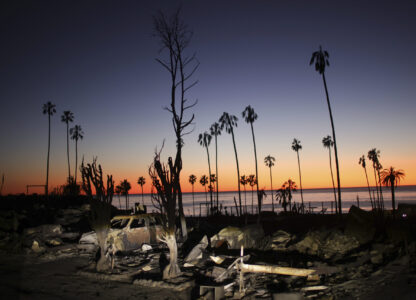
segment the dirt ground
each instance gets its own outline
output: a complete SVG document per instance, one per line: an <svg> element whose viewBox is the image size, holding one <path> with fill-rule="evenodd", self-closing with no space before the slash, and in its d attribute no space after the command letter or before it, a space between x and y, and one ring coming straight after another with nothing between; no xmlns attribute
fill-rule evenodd
<svg viewBox="0 0 416 300"><path fill-rule="evenodd" d="M144 288L136 285L110 281L100 281L76 274L79 268L87 265L89 261L87 257L77 258L69 258L46 262L39 262L34 256L16 255L6 255L3 253L0 257L0 287L2 299L70 299L155 299L159 300L166 299L182 299L187 298L185 294L167 289L154 288L148 287Z"/></svg>
<svg viewBox="0 0 416 300"><path fill-rule="evenodd" d="M158 299L190 299L189 294L164 288L144 287L132 284L102 280L97 280L76 274L79 269L88 265L89 261L88 257L74 257L45 262L40 261L33 255L4 254L0 255L0 287L2 299ZM344 293L342 291L349 291L348 282L337 287L341 292L337 293L335 299L398 299L403 300L416 299L416 274L412 272L403 260L390 263L375 274L362 280L359 284L353 283L351 288L356 289L353 297L348 292Z"/></svg>

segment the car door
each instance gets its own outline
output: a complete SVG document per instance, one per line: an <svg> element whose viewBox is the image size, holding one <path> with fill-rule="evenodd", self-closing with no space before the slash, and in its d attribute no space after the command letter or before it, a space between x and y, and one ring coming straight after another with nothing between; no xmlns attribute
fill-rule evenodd
<svg viewBox="0 0 416 300"><path fill-rule="evenodd" d="M127 250L138 249L144 243L150 243L150 239L149 232L147 225L145 221L145 218L137 216L135 216L132 220L129 225L129 228L127 232L127 239L128 245Z"/></svg>

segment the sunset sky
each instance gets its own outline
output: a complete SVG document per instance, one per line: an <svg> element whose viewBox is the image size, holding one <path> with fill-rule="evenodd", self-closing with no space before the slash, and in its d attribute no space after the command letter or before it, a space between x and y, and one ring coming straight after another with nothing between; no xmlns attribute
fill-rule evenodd
<svg viewBox="0 0 416 300"><path fill-rule="evenodd" d="M152 16L160 9L170 14L182 4L182 18L194 34L187 54L196 53L200 66L194 77L200 81L188 94L188 99L199 99L192 112L195 116L194 132L184 137L182 189L190 192L189 175L209 174L206 152L197 142L198 134L204 132L226 111L240 118L235 132L241 175L255 174L254 157L250 128L240 116L246 105L251 105L259 116L254 125L258 155L260 188L270 189L269 171L264 164L264 157L270 154L276 158L276 165L272 168L274 188L278 188L288 177L299 182L296 152L290 149L293 138L299 139L303 147L300 153L303 188L331 187L328 152L322 145L322 138L332 132L321 76L309 64L311 54L321 46L330 53L330 65L326 72L338 143L342 187L366 185L363 169L358 163L359 157L375 147L381 151L380 161L385 168L392 166L405 171L406 177L402 184L416 185L416 38L416 1L197 1L8 1L0 3L1 40L0 54L0 173L6 177L2 194L26 192L26 184L45 184L48 131L48 117L42 114L42 107L48 100L56 104L57 113L51 119L50 189L64 183L67 175L66 140L66 125L61 122L62 111L69 110L76 116L73 125L81 125L85 135L78 145L78 158L91 162L96 155L106 174L112 174L117 184L126 177L132 184L132 194L141 191L136 181L139 176L146 176L145 192L151 191L148 170L156 147L160 148L164 139L163 159L175 155L175 141L170 114L162 108L170 103L170 75L154 59L167 53L159 53L160 46L153 34ZM231 136L224 132L219 138L219 170L220 190L237 190L236 166ZM75 145L70 140L71 169L74 173ZM214 173L215 150L213 141L209 149ZM194 190L203 191L202 186L197 182Z"/></svg>

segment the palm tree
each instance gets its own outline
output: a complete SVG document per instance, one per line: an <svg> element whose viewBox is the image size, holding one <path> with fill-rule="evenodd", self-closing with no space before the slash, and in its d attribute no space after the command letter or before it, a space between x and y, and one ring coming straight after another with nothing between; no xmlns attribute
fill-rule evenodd
<svg viewBox="0 0 416 300"><path fill-rule="evenodd" d="M296 183L289 178L281 187L287 190L288 202L290 210L292 210L292 204L291 206L292 196L292 192L296 192L297 191L297 187ZM302 208L303 210L303 207Z"/></svg>
<svg viewBox="0 0 416 300"><path fill-rule="evenodd" d="M328 148L329 154L329 161L331 177L332 181L333 189L335 204L335 209L337 212L337 203L336 190L334 180L332 167L331 148L334 144L330 135L325 136L322 141L324 148Z"/></svg>
<svg viewBox="0 0 416 300"><path fill-rule="evenodd" d="M319 51L313 52L310 62L310 66L315 62L315 68L317 72L322 75L326 96L330 119L332 130L332 136L334 144L334 148L336 167L337 174L338 196L338 204L339 214L342 215L341 196L341 190L340 181L338 156L337 145L336 139L335 130L328 92L325 75L325 70L326 66L329 66L329 55L327 51L323 51L320 45Z"/></svg>
<svg viewBox="0 0 416 300"><path fill-rule="evenodd" d="M244 188L245 202L245 214L247 214L247 209L246 194L246 185L248 182L248 178L244 175L240 177L240 184L242 184Z"/></svg>
<svg viewBox="0 0 416 300"><path fill-rule="evenodd" d="M252 214L254 214L254 187L257 183L257 180L254 174L251 175L250 174L247 180L250 186L251 186L252 192L252 205L251 203L252 209Z"/></svg>
<svg viewBox="0 0 416 300"><path fill-rule="evenodd" d="M403 170L399 169L400 170L395 170L393 166L388 169L384 169L381 173L381 181L385 186L389 186L390 184L391 190L392 198L392 202L393 218L395 215L395 189L400 181L402 179L406 176Z"/></svg>
<svg viewBox="0 0 416 300"><path fill-rule="evenodd" d="M254 132L253 123L257 120L258 116L253 109L249 104L242 113L242 117L245 119L246 123L250 124L252 135L254 151L255 163L255 167L257 183L256 187L257 191L258 201L258 208L259 214L260 216L261 208L261 203L259 190L258 181L258 169L257 156L255 138Z"/></svg>
<svg viewBox="0 0 416 300"><path fill-rule="evenodd" d="M237 127L237 123L238 119L236 116L228 114L227 112L224 112L222 116L220 117L219 122L221 125L221 130L225 128L226 132L229 134L231 134L234 148L236 162L237 168L237 173L238 191L239 199L240 213L240 217L242 214L242 204L241 199L240 178L240 173L237 152L233 127Z"/></svg>
<svg viewBox="0 0 416 300"><path fill-rule="evenodd" d="M143 186L146 182L145 178L142 176L141 175L138 179L137 183L141 186L142 194L142 203L144 206L144 199Z"/></svg>
<svg viewBox="0 0 416 300"><path fill-rule="evenodd" d="M214 192L215 190L214 186L217 181L217 179L216 174L211 174L210 179L210 183L209 188L211 192ZM219 207L216 203L215 208L218 212ZM211 210L213 214L214 212L214 207L211 207Z"/></svg>
<svg viewBox="0 0 416 300"><path fill-rule="evenodd" d="M70 131L71 139L75 140L75 151L76 155L75 166L75 182L76 184L77 174L77 144L79 139L83 140L84 131L83 133L82 129L80 125L75 125L74 127L70 129Z"/></svg>
<svg viewBox="0 0 416 300"><path fill-rule="evenodd" d="M70 172L70 168L69 149L69 122L73 122L74 118L74 116L72 112L70 111L64 111L61 117L61 121L65 123L66 123L66 127L67 145L67 153L68 171L68 178L72 177L71 176Z"/></svg>
<svg viewBox="0 0 416 300"><path fill-rule="evenodd" d="M279 204L281 204L284 210L284 212L287 212L287 207L288 203L287 199L288 195L288 191L282 184L282 187L276 191L276 196L275 194L276 200L277 200Z"/></svg>
<svg viewBox="0 0 416 300"><path fill-rule="evenodd" d="M200 179L200 184L204 187L205 191L206 201L206 205L208 202L207 193L206 186L208 183L208 177L205 175L203 175ZM207 209L207 213L208 215L208 211Z"/></svg>
<svg viewBox="0 0 416 300"><path fill-rule="evenodd" d="M194 175L192 173L189 177L189 182L191 183L192 187L192 192L193 208L193 216L195 216L195 211L194 194L194 185L197 179L198 178Z"/></svg>
<svg viewBox="0 0 416 300"><path fill-rule="evenodd" d="M43 114L47 114L48 116L48 143L47 162L47 171L46 178L45 193L47 197L48 195L48 190L49 170L49 166L50 146L50 134L51 130L50 121L51 117L56 111L55 104L52 104L49 100L47 103L43 105Z"/></svg>
<svg viewBox="0 0 416 300"><path fill-rule="evenodd" d="M127 211L129 206L128 199L128 193L131 188L131 184L126 180L128 179L124 179L124 180L120 182L120 188L121 194L125 196L126 200L126 209Z"/></svg>
<svg viewBox="0 0 416 300"><path fill-rule="evenodd" d="M302 185L301 172L300 161L299 154L299 150L303 149L300 143L300 140L297 140L295 137L292 143L292 150L294 150L297 154L298 163L299 175L300 182L301 200L302 212L304 212L304 208L303 193Z"/></svg>
<svg viewBox="0 0 416 300"><path fill-rule="evenodd" d="M117 185L115 188L115 192L118 196L119 203L119 207L121 210L121 203L120 199L121 189L121 185Z"/></svg>
<svg viewBox="0 0 416 300"><path fill-rule="evenodd" d="M219 189L218 184L219 186L218 179L218 150L217 139L218 135L221 135L221 127L219 123L218 122L214 122L211 126L210 128L210 132L211 136L214 136L215 140L215 147L216 167L216 198L217 204L216 202L217 209L219 206Z"/></svg>
<svg viewBox="0 0 416 300"><path fill-rule="evenodd" d="M272 200L272 212L274 212L274 203L273 190L272 177L272 173L271 169L273 165L274 167L275 158L270 155L269 155L264 158L264 162L267 167L269 167L270 175L271 192Z"/></svg>
<svg viewBox="0 0 416 300"><path fill-rule="evenodd" d="M199 134L198 139L198 143L203 147L206 149L208 159L209 175L209 179L211 179L211 172L210 159L208 147L209 147L212 138L211 135L207 132L202 133L204 134ZM212 188L209 189L210 193L210 206L212 210L213 205L212 192ZM211 182L210 180L209 185L211 188Z"/></svg>
<svg viewBox="0 0 416 300"><path fill-rule="evenodd" d="M377 193L378 205L384 209L384 203L381 186L381 177L380 172L382 168L382 166L379 160L380 155L380 151L375 148L374 148L368 151L368 159L372 161L373 163L373 168L376 187ZM378 176L378 182L377 179L377 174Z"/></svg>
<svg viewBox="0 0 416 300"><path fill-rule="evenodd" d="M374 206L373 200L371 194L370 186L367 172L366 168L366 164L365 155L362 155L359 160L359 164L363 167L365 174L368 188L370 200L372 207L372 209L376 208Z"/></svg>

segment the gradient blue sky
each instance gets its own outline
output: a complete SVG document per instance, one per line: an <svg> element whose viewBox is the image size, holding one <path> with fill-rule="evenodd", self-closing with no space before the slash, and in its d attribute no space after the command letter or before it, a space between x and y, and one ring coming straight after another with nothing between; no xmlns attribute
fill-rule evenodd
<svg viewBox="0 0 416 300"><path fill-rule="evenodd" d="M291 147L292 138L300 138L303 148L300 152L304 188L327 187L331 185L327 150L322 147L322 138L332 132L321 78L309 64L311 53L321 45L329 51L331 64L326 73L332 105L339 150L342 186L365 186L364 172L357 162L360 156L375 147L381 150L381 162L385 168L391 166L405 170L405 184L416 184L415 134L416 92L416 3L412 1L254 1L1 1L0 92L0 172L5 174L4 193L24 192L26 184L42 184L46 181L47 117L42 114L42 105L49 100L56 104L57 112L52 119L52 129L50 173L52 187L64 183L67 173L65 124L59 120L63 110L71 110L75 115L75 124L81 125L85 135L79 146L79 156L90 162L95 155L106 173L112 173L117 183L125 177L133 183L133 192L140 191L136 182L139 176L147 176L146 192L150 187L147 169L152 160L154 149L166 139L163 157L174 154L174 138L169 113L161 109L169 103L169 75L155 60L159 49L158 40L152 36L152 16L160 9L169 13L182 4L182 18L195 33L188 53L196 52L200 65L195 77L200 83L190 91L188 97L199 101L195 109L195 128L193 133L185 137L182 172L184 189L189 190L187 179L191 172L198 176L208 173L205 150L197 143L197 135L204 131L226 111L239 117L236 139L242 174L255 174L250 127L241 119L241 113L248 104L252 105L260 117L254 125L258 150L260 187L269 187L269 173L262 160L269 153L278 160L273 172L275 188L291 177L298 183L297 158ZM220 190L233 190L237 188L234 154L230 136L224 133L219 139ZM71 168L74 164L74 145L71 141ZM213 143L209 151L214 154Z"/></svg>

